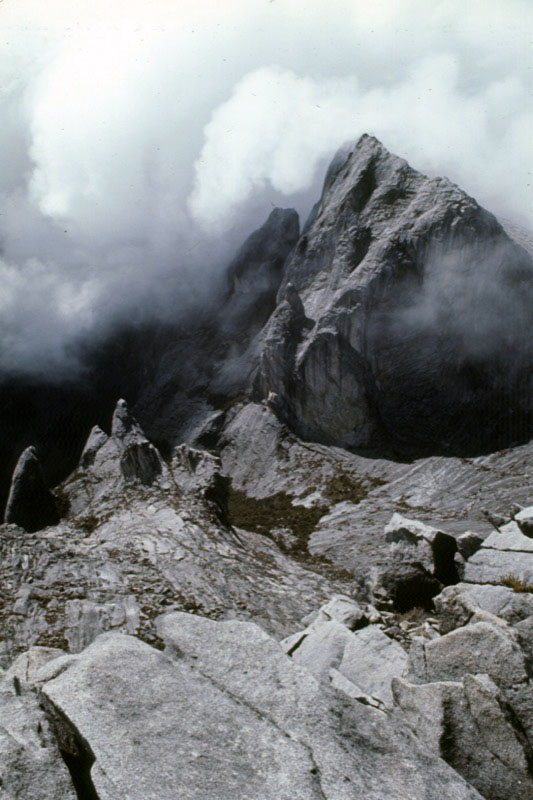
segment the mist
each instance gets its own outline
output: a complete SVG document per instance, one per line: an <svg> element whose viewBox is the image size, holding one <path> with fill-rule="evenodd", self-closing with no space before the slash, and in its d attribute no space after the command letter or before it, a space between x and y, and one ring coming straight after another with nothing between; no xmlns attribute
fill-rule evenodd
<svg viewBox="0 0 533 800"><path fill-rule="evenodd" d="M221 11L214 2L130 2L126 16L122 4L95 2L86 8L59 0L53 0L44 8L32 0L4 0L0 5L0 148L0 317L2 324L1 372L71 376L79 366L76 343L105 336L115 325L155 319L171 322L198 305L208 306L225 264L248 233L263 222L274 204L295 207L304 218L319 194L326 164L341 143L369 132L425 174L448 176L492 211L533 229L531 69L530 34L533 10L528 0L372 2L360 0L230 0Z"/></svg>

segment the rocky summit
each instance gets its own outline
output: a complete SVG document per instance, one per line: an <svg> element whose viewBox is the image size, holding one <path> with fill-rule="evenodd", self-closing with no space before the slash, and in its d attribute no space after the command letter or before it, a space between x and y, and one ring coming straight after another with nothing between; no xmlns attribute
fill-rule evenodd
<svg viewBox="0 0 533 800"><path fill-rule="evenodd" d="M114 331L105 343L87 344L84 376L67 384L4 379L0 391L3 523L0 527L0 795L8 800L352 800L512 800L533 798L533 508L531 500L531 349L528 327L533 279L531 237L513 223L502 223L446 179L423 176L371 137L365 136L334 156L320 197L302 231L295 210L274 209L262 227L248 238L213 289L212 301L187 317Z"/></svg>

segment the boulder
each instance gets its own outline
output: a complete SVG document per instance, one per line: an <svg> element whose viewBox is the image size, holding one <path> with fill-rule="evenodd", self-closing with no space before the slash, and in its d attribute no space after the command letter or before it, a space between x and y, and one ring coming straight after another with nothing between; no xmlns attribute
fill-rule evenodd
<svg viewBox="0 0 533 800"><path fill-rule="evenodd" d="M67 800L74 800L78 797L71 782L70 776L44 713L39 707L37 697L29 692L21 693L20 680L16 674L11 673L0 680L0 793L3 800Z"/></svg>
<svg viewBox="0 0 533 800"><path fill-rule="evenodd" d="M457 553L457 545L454 537L420 522L408 519L395 512L385 528L385 539L390 545L390 562L383 567L371 570L367 586L376 603L388 599L398 611L405 611L416 606L431 608L433 597L446 585L457 581L457 566L455 560Z"/></svg>
<svg viewBox="0 0 533 800"><path fill-rule="evenodd" d="M526 585L533 585L533 540L522 533L517 523L513 521L507 524L484 540L480 548L468 561L465 568L464 578L465 582L485 584L500 584L505 580L515 580Z"/></svg>
<svg viewBox="0 0 533 800"><path fill-rule="evenodd" d="M418 659L412 665L418 678L424 681L458 681L468 674L486 673L498 686L507 687L527 682L527 672L524 654L519 646L517 636L512 628L494 617L494 622L473 622L450 632L443 636L427 642L423 647L423 660Z"/></svg>
<svg viewBox="0 0 533 800"><path fill-rule="evenodd" d="M406 675L408 671L408 656L400 644L384 634L378 626L370 625L354 632L335 620L323 623L315 622L307 630L295 635L281 644L295 662L305 667L321 681L329 681L331 668L335 670L356 686L359 691L378 699L389 707L392 703L390 684L393 677Z"/></svg>
<svg viewBox="0 0 533 800"><path fill-rule="evenodd" d="M515 624L533 614L533 594L525 592L519 594L508 587L485 584L472 584L461 583L445 588L434 600L434 605L439 617L441 633L446 633L464 625L479 611L485 611L502 618L511 624Z"/></svg>
<svg viewBox="0 0 533 800"><path fill-rule="evenodd" d="M524 738L519 725L515 726L511 723L505 700L497 687L487 675L469 675L459 682L442 681L419 685L413 685L401 679L394 679L392 686L395 703L411 728L430 750L444 759L488 800L513 800L518 797L528 797L533 791L533 781L529 770L530 748Z"/></svg>
<svg viewBox="0 0 533 800"><path fill-rule="evenodd" d="M319 625L334 620L343 625L351 631L354 631L369 624L370 618L378 613L371 607L367 606L364 608L353 599L342 595L336 595L329 602L325 604L313 615L313 619L309 621L309 626L314 628Z"/></svg>
<svg viewBox="0 0 533 800"><path fill-rule="evenodd" d="M424 797L428 800L480 800L477 792L436 756L430 756L411 735L388 723L381 712L320 687L310 673L285 656L277 644L252 623L216 622L177 612L162 619L159 630L168 647L163 653L132 637L109 633L99 638L59 675L42 686L42 697L58 736L77 764L85 763L85 790L108 800L173 800L178 796L184 800L231 800L237 796L260 800L351 800L355 795L390 800L400 785L406 797Z"/></svg>
<svg viewBox="0 0 533 800"><path fill-rule="evenodd" d="M40 463L35 448L29 446L21 455L14 471L5 513L5 522L12 523L18 525L28 532L34 532L58 523L60 519L55 498L46 485Z"/></svg>
<svg viewBox="0 0 533 800"><path fill-rule="evenodd" d="M529 538L533 538L533 506L530 506L519 511L514 517L514 519L518 525L522 533Z"/></svg>

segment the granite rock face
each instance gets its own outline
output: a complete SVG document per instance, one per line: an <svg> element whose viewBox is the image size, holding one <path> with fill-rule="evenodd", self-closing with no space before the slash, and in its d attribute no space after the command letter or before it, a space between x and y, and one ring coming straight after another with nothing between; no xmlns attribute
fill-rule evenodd
<svg viewBox="0 0 533 800"><path fill-rule="evenodd" d="M84 784L93 788L96 797L148 800L180 797L222 800L243 796L252 800L310 799L350 800L355 795L386 800L401 786L405 796L458 800L478 800L479 794L437 757L429 755L413 738L386 721L379 711L351 702L319 686L311 674L285 656L275 641L251 623L210 621L187 614L172 614L163 619L159 628L166 645L164 654L131 637L120 634L104 634L54 678L47 681L41 689L45 708L63 741L79 759L81 746L92 764Z"/></svg>
<svg viewBox="0 0 533 800"><path fill-rule="evenodd" d="M220 460L214 455L182 445L175 449L169 462L164 462L121 400L117 405L110 437L93 430L77 470L55 491L64 513L59 525L30 535L14 525L0 526L0 629L0 663L7 666L17 654L34 645L80 651L106 629L136 634L150 642L158 642L153 619L170 609L193 610L212 618L252 618L274 634L284 635L295 629L300 618L319 606L325 597L349 591L350 575L328 567L320 572L309 555L294 561L267 536L232 526L227 518L228 478L222 474ZM133 470L124 470L124 456L141 447L150 460L135 460Z"/></svg>
<svg viewBox="0 0 533 800"><path fill-rule="evenodd" d="M77 795L71 782L68 770L60 755L59 748L46 717L40 707L36 696L26 692L22 693L20 682L13 674L0 677L0 786L2 798L9 800L27 800L32 797L41 800L76 800Z"/></svg>
<svg viewBox="0 0 533 800"><path fill-rule="evenodd" d="M412 449L428 446L442 450L494 444L503 414L511 427L519 417L517 435L530 412L528 393L531 354L526 334L533 278L533 263L529 254L509 238L497 220L446 178L428 179L386 150L376 139L364 135L357 143L338 152L329 169L322 194L286 266L279 296L280 305L265 332L255 390L257 399L276 393L276 411L304 438L347 447L383 446L383 438ZM283 307L288 286L299 295L305 314L282 323L288 313ZM484 417L483 435L477 424L480 412Z"/></svg>

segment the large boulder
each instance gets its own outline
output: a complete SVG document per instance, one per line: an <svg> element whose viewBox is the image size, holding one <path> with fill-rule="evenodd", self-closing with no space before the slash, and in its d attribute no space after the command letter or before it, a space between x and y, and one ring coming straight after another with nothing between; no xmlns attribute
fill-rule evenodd
<svg viewBox="0 0 533 800"><path fill-rule="evenodd" d="M39 707L37 696L21 690L22 679L16 674L11 673L0 679L0 793L3 800L59 800L74 800L78 797L71 782L69 774L45 715Z"/></svg>
<svg viewBox="0 0 533 800"><path fill-rule="evenodd" d="M515 592L510 587L487 584L472 584L461 583L447 587L434 599L435 608L439 616L441 633L445 633L467 624L479 611L485 611L502 618L511 624L517 623L533 614L533 594L526 592Z"/></svg>
<svg viewBox="0 0 533 800"><path fill-rule="evenodd" d="M464 577L465 582L484 584L514 584L522 584L524 588L533 587L533 539L525 535L516 522L510 522L484 540L479 550L468 560L465 568Z"/></svg>
<svg viewBox="0 0 533 800"><path fill-rule="evenodd" d="M376 602L389 603L399 611L405 611L416 606L431 608L433 598L445 585L457 582L457 569L455 559L457 548L456 539L451 535L415 520L408 519L395 512L385 528L385 540L390 544L390 556L386 566L373 568L370 573L368 586L372 596Z"/></svg>
<svg viewBox="0 0 533 800"><path fill-rule="evenodd" d="M488 675L468 675L460 682L436 682L420 685L411 684L401 679L394 679L392 687L395 702L402 713L402 717L425 745L448 762L488 800L514 800L518 797L533 797L533 780L529 767L532 751L522 732L519 724L513 725L507 702Z"/></svg>
<svg viewBox="0 0 533 800"><path fill-rule="evenodd" d="M414 666L416 677L423 681L456 681L468 674L486 673L498 686L509 687L527 682L528 678L525 656L519 645L518 638L513 628L494 617L494 621L485 621L473 622L423 644L423 659L417 657Z"/></svg>
<svg viewBox="0 0 533 800"><path fill-rule="evenodd" d="M254 800L308 799L349 800L358 795L383 800L396 796L400 786L405 796L439 800L479 800L479 794L439 759L421 748L414 738L387 721L380 712L332 693L285 655L274 641L253 624L238 622L219 623L185 614L171 614L162 620L160 631L168 646L164 654L137 640L120 634L107 634L97 640L60 673L42 686L43 699L58 736L76 763L92 764L85 772L85 787L106 800L150 800L171 798L221 800L245 797Z"/></svg>
<svg viewBox="0 0 533 800"><path fill-rule="evenodd" d="M21 455L14 471L5 513L5 522L16 524L30 532L34 532L59 522L59 514L54 496L46 486L40 463L34 447L28 447Z"/></svg>

